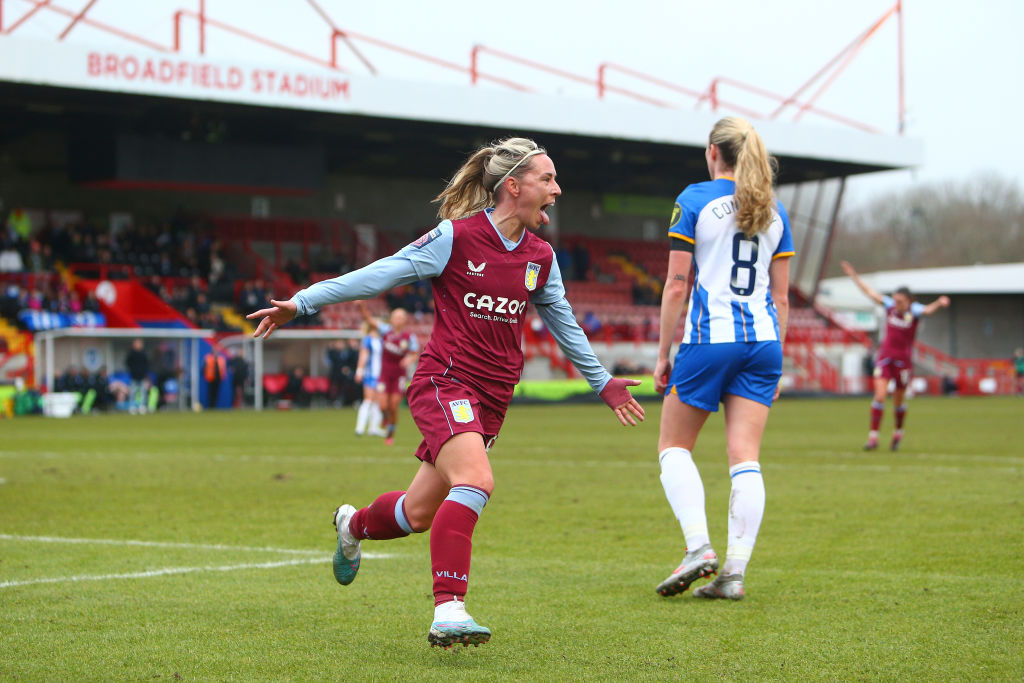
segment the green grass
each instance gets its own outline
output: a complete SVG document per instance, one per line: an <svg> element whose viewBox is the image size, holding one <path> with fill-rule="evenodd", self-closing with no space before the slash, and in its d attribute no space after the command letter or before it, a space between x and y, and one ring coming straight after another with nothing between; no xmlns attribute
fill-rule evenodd
<svg viewBox="0 0 1024 683"><path fill-rule="evenodd" d="M1024 450L1020 445L1021 399L919 399L912 401L903 451L862 454L868 411L867 400L783 400L774 408L761 453L769 502L741 603L702 602L688 595L663 600L653 590L682 557L682 536L661 491L655 450L660 406L648 403L649 421L637 429L622 429L603 405L514 406L491 457L498 486L476 530L469 602L471 613L495 633L488 646L447 652L429 648L426 641L432 606L427 535L363 545L368 556L354 585L338 587L328 567L334 544L329 512L341 501L364 505L379 493L406 486L417 466L410 454L419 440L405 413L395 448L352 436L353 411L182 414L0 420L0 680L30 680L507 680L849 680L1020 679L1024 666ZM709 420L694 454L706 484L712 539L724 554L729 485L720 415ZM43 541L38 538L110 540L113 544ZM178 568L184 573L138 574Z"/></svg>

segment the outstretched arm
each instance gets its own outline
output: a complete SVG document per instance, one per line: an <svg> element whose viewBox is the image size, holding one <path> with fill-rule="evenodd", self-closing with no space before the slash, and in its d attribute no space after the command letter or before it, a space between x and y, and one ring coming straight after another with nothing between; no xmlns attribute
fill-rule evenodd
<svg viewBox="0 0 1024 683"><path fill-rule="evenodd" d="M613 411L622 425L636 425L636 419L644 420L644 409L630 394L628 387L638 385L640 381L612 377L604 368L594 353L586 336L576 320L571 307L565 297L565 292L557 262L552 254L551 271L543 287L531 297L539 315L564 354L587 380L590 385Z"/></svg>
<svg viewBox="0 0 1024 683"><path fill-rule="evenodd" d="M272 307L258 310L247 315L247 319L261 319L255 333L254 337L266 337L298 315L309 315L318 311L323 305L372 298L396 286L435 277L443 271L451 254L453 239L453 227L449 221L445 221L422 237L393 255L381 259L369 265L336 278L322 281L298 292L288 301L271 301Z"/></svg>
<svg viewBox="0 0 1024 683"><path fill-rule="evenodd" d="M930 316L941 308L949 307L950 303L950 299L944 295L927 305L926 305L920 315Z"/></svg>
<svg viewBox="0 0 1024 683"><path fill-rule="evenodd" d="M558 344L564 354L587 380L591 386L614 412L623 425L636 425L636 419L643 421L645 414L643 408L630 393L627 387L639 385L641 381L611 377L600 363L593 351L585 334L577 322L570 305L563 297L560 301L549 304L540 304L536 306L537 312L546 325L552 337Z"/></svg>
<svg viewBox="0 0 1024 683"><path fill-rule="evenodd" d="M379 331L379 322L373 317L364 299L358 302L359 310L365 322L371 329Z"/></svg>
<svg viewBox="0 0 1024 683"><path fill-rule="evenodd" d="M843 270L848 276L852 278L854 282L863 293L879 305L884 305L882 295L877 292L863 281L850 263L846 261L842 261L841 266Z"/></svg>

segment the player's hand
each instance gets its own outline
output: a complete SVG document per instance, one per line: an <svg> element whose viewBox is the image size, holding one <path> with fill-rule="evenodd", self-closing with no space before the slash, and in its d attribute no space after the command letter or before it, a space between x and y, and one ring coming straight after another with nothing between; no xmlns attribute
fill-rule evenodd
<svg viewBox="0 0 1024 683"><path fill-rule="evenodd" d="M362 383L364 374L363 368L357 368L354 378L356 383Z"/></svg>
<svg viewBox="0 0 1024 683"><path fill-rule="evenodd" d="M781 378L777 385L773 395L773 401L778 399L780 395L782 386L782 381Z"/></svg>
<svg viewBox="0 0 1024 683"><path fill-rule="evenodd" d="M941 307L948 307L951 303L948 296L943 295L938 298L938 302Z"/></svg>
<svg viewBox="0 0 1024 683"><path fill-rule="evenodd" d="M852 277L856 276L856 272L853 266L849 262L845 260L841 262L841 268L848 276Z"/></svg>
<svg viewBox="0 0 1024 683"><path fill-rule="evenodd" d="M289 300L282 301L270 300L272 307L258 310L247 315L246 319L261 319L253 335L256 339L260 337L267 338L276 329L292 320L296 316L297 308L295 303Z"/></svg>
<svg viewBox="0 0 1024 683"><path fill-rule="evenodd" d="M629 392L628 387L641 384L640 380L636 380L620 378L612 378L600 393L600 397L615 413L622 425L627 426L636 426L636 419L643 421L646 413L643 408Z"/></svg>
<svg viewBox="0 0 1024 683"><path fill-rule="evenodd" d="M662 395L667 388L672 367L671 362L667 359L657 361L654 372L654 378L655 390Z"/></svg>

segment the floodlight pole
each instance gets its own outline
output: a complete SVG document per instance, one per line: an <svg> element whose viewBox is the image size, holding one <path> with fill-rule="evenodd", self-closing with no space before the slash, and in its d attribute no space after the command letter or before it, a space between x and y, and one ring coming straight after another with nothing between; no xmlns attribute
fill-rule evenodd
<svg viewBox="0 0 1024 683"><path fill-rule="evenodd" d="M199 51L201 55L205 55L205 26L206 22L205 5L205 0L199 0Z"/></svg>
<svg viewBox="0 0 1024 683"><path fill-rule="evenodd" d="M902 9L902 0L897 0L896 6L897 22L898 77L898 131L900 135L904 135L905 129L906 110L905 105L904 41L903 39L904 33Z"/></svg>
<svg viewBox="0 0 1024 683"><path fill-rule="evenodd" d="M255 338L254 343L253 361L254 369L253 373L254 391L254 410L258 411L262 411L263 407L263 374L264 370L263 365L263 336Z"/></svg>

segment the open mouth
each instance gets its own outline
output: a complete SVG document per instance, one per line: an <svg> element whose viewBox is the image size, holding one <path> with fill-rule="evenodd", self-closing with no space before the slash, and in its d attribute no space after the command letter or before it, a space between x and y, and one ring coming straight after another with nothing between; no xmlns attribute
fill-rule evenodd
<svg viewBox="0 0 1024 683"><path fill-rule="evenodd" d="M548 209L554 205L554 202L542 205L540 209L541 223L544 225L548 225L550 222L550 218L547 212Z"/></svg>

